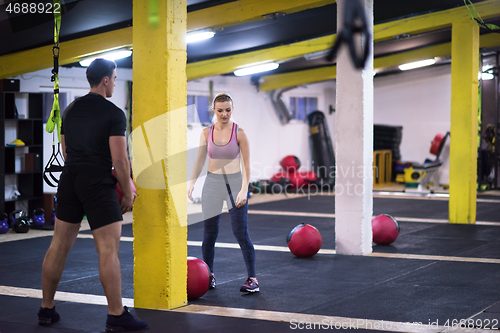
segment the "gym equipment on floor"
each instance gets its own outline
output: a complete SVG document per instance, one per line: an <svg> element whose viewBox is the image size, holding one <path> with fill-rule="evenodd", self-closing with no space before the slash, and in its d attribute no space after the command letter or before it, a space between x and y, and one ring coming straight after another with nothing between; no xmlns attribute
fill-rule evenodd
<svg viewBox="0 0 500 333"><path fill-rule="evenodd" d="M8 219L8 215L5 213L1 213L0 216L0 234L3 234L8 232L9 228Z"/></svg>
<svg viewBox="0 0 500 333"><path fill-rule="evenodd" d="M436 172L443 163L440 156L445 145L446 141L450 134L448 131L445 135L437 134L431 144L430 153L437 156L434 161L426 160L423 165L418 164L414 164L404 170L406 187L405 192L413 193L428 194L434 191L426 188L430 180L436 175ZM439 186L439 180L434 178L434 187Z"/></svg>
<svg viewBox="0 0 500 333"><path fill-rule="evenodd" d="M378 245L389 245L393 243L397 238L400 232L400 228L398 223L395 218L390 215L386 214L382 214L373 218L371 222L372 224L373 242Z"/></svg>
<svg viewBox="0 0 500 333"><path fill-rule="evenodd" d="M320 249L322 245L322 239L321 235L317 229L313 226L309 224L302 223L293 228L287 236L287 244L292 254L300 258L309 258L314 256Z"/></svg>
<svg viewBox="0 0 500 333"><path fill-rule="evenodd" d="M198 298L202 296L208 291L210 280L209 275L210 273L207 264L202 260L195 257L187 257L187 293L188 299L194 299Z"/></svg>

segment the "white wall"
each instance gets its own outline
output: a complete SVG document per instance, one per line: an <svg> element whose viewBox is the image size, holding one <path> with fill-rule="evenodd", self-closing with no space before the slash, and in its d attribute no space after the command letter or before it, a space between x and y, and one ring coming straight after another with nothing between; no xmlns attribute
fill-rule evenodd
<svg viewBox="0 0 500 333"><path fill-rule="evenodd" d="M402 161L411 161L423 163L426 158L433 160L435 156L430 153L431 143L437 133L446 134L450 129L451 91L451 65L442 65L444 66L431 67L410 71L388 76L374 78L374 123L392 125L403 126L403 135L400 149ZM438 171L441 184L449 184L449 138L440 157L444 162Z"/></svg>

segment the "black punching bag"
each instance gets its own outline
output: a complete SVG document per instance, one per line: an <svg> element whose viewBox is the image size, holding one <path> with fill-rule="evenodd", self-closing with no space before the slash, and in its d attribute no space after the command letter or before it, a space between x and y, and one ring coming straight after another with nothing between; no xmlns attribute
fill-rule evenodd
<svg viewBox="0 0 500 333"><path fill-rule="evenodd" d="M324 114L320 111L314 111L308 115L309 128L312 151L313 171L316 172L318 179L317 183L323 185L333 186L335 182L335 157L331 139Z"/></svg>

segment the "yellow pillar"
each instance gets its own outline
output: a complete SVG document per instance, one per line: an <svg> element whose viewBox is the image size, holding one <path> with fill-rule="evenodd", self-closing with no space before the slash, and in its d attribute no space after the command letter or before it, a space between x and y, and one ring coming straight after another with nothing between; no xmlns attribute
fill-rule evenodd
<svg viewBox="0 0 500 333"><path fill-rule="evenodd" d="M470 18L462 21L452 22L452 38L451 87L451 118L450 141L450 184L449 223L475 223L476 217L476 202L477 154L477 129L479 52L479 26Z"/></svg>
<svg viewBox="0 0 500 333"><path fill-rule="evenodd" d="M133 211L134 255L134 297L135 307L153 309L170 309L187 304L186 282L187 278L187 249L186 162L185 158L187 122L186 109L186 46L185 41L187 9L186 0L165 0L153 1L133 0L133 170L138 192ZM159 21L150 23L148 5L157 5ZM173 154L178 158L170 158Z"/></svg>

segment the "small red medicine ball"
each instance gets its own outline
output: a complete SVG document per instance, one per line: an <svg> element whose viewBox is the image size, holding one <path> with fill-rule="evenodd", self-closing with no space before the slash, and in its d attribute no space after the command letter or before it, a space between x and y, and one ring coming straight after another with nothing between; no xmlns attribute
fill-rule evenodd
<svg viewBox="0 0 500 333"><path fill-rule="evenodd" d="M314 226L307 224L302 223L293 228L290 232L287 237L287 244L292 254L300 258L309 258L315 255L320 249L322 245L322 238L318 230Z"/></svg>
<svg viewBox="0 0 500 333"><path fill-rule="evenodd" d="M208 291L209 285L209 269L206 263L202 260L195 257L187 257L187 293L188 299L194 299L198 298L202 296Z"/></svg>
<svg viewBox="0 0 500 333"><path fill-rule="evenodd" d="M395 218L390 215L386 214L382 214L373 218L372 222L373 242L378 245L389 245L393 243L397 238L400 232L400 228L398 223Z"/></svg>
<svg viewBox="0 0 500 333"><path fill-rule="evenodd" d="M123 196L123 192L118 182L116 185L116 191L119 203L121 203L122 198ZM132 178L130 178L130 183L134 194L137 194L137 191L134 183ZM113 168L112 173L114 177L115 175L115 171ZM135 197L134 200L135 202Z"/></svg>
<svg viewBox="0 0 500 333"><path fill-rule="evenodd" d="M300 161L297 156L289 155L282 159L280 163L284 171L289 173L293 173L297 171L300 167Z"/></svg>

